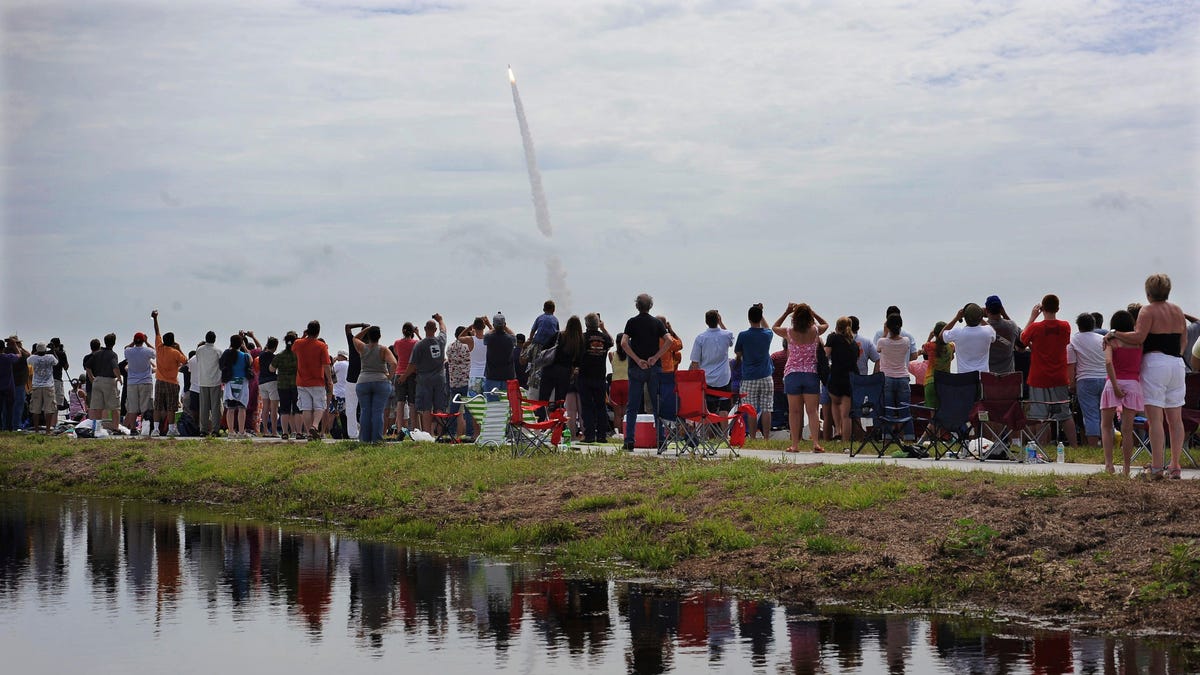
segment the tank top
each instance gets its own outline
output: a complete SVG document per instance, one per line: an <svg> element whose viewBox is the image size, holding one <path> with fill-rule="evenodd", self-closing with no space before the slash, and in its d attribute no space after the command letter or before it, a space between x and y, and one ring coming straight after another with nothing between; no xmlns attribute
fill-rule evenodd
<svg viewBox="0 0 1200 675"><path fill-rule="evenodd" d="M628 380L628 360L614 355L612 362L612 380L614 381ZM620 349L619 345L616 349Z"/></svg>
<svg viewBox="0 0 1200 675"><path fill-rule="evenodd" d="M1168 356L1181 357L1180 348L1181 333L1148 333L1143 343L1142 349L1144 353L1156 352L1160 352Z"/></svg>
<svg viewBox="0 0 1200 675"><path fill-rule="evenodd" d="M379 344L367 344L367 349L361 354L361 366L357 382L364 383L384 381L388 380L386 365L381 355L381 348Z"/></svg>
<svg viewBox="0 0 1200 675"><path fill-rule="evenodd" d="M794 372L805 373L817 373L817 359L816 350L819 345L817 341L807 344L797 344L789 341L787 348L788 354L784 372L785 376Z"/></svg>
<svg viewBox="0 0 1200 675"><path fill-rule="evenodd" d="M1143 353L1140 347L1114 347L1112 351L1112 362L1115 375L1118 380L1138 380Z"/></svg>
<svg viewBox="0 0 1200 675"><path fill-rule="evenodd" d="M473 344L470 353L469 379L481 379L485 377L486 369L486 348L483 337L473 337Z"/></svg>

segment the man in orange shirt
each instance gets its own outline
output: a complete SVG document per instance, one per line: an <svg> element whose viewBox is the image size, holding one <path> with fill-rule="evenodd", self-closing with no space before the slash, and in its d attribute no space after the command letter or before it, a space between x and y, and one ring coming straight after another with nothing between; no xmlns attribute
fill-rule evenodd
<svg viewBox="0 0 1200 675"><path fill-rule="evenodd" d="M158 428L151 431L151 436L165 436L174 420L180 401L180 390L178 376L180 368L187 363L187 357L175 341L174 335L171 331L163 335L160 331L157 308L151 314L154 323L156 362L155 378L156 382L153 406L153 415Z"/></svg>
<svg viewBox="0 0 1200 675"><path fill-rule="evenodd" d="M667 349L661 357L661 373L659 379L659 416L665 419L672 420L676 418L678 407L675 385L675 373L681 360L682 342L665 316L657 316L665 327L668 333L662 337L661 343L667 345Z"/></svg>
<svg viewBox="0 0 1200 675"><path fill-rule="evenodd" d="M314 320L309 322L303 337L295 341L292 348L297 360L296 380L298 404L304 426L308 431L310 440L321 440L321 434L317 426L322 418L332 391L333 382L328 347L324 341L319 340L320 326L319 321Z"/></svg>

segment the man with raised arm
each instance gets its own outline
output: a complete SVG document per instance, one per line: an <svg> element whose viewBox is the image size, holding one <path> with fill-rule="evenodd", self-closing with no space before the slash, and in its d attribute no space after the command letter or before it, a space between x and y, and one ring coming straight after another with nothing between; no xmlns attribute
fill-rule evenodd
<svg viewBox="0 0 1200 675"><path fill-rule="evenodd" d="M174 420L180 401L180 388L178 378L180 369L187 364L187 357L176 342L173 332L161 333L157 308L151 312L154 327L156 363L154 397L154 418L158 428L151 431L151 436L158 435L165 436Z"/></svg>

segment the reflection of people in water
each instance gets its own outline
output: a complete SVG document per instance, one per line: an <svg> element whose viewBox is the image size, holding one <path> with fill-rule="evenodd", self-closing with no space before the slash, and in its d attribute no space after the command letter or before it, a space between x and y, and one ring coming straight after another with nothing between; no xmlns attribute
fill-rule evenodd
<svg viewBox="0 0 1200 675"><path fill-rule="evenodd" d="M148 600L152 580L154 557L154 525L145 505L132 501L124 503L122 522L126 575L129 584L138 600L143 601Z"/></svg>
<svg viewBox="0 0 1200 675"><path fill-rule="evenodd" d="M350 614L352 623L357 622L356 636L360 641L365 639L367 645L376 650L382 648L382 637L390 622L399 572L401 548L389 545L366 542L359 542L357 559L352 559L349 568Z"/></svg>
<svg viewBox="0 0 1200 675"><path fill-rule="evenodd" d="M159 514L154 517L153 523L155 542L156 582L156 623L165 617L173 615L180 586L180 543L176 520L173 514Z"/></svg>
<svg viewBox="0 0 1200 675"><path fill-rule="evenodd" d="M742 640L750 643L752 658L752 663L756 666L765 666L767 654L773 641L772 615L774 610L774 604L768 601L752 600L738 600L739 631Z"/></svg>
<svg viewBox="0 0 1200 675"><path fill-rule="evenodd" d="M448 628L448 614L446 588L448 561L446 556L421 552L411 549L403 549L401 557L402 563L399 585L399 598L405 629L415 633L418 618L424 618L428 634L435 637L444 637Z"/></svg>
<svg viewBox="0 0 1200 675"><path fill-rule="evenodd" d="M786 607L786 613L791 665L795 675L813 675L821 670L820 636L819 621L807 618L807 614L798 608Z"/></svg>
<svg viewBox="0 0 1200 675"><path fill-rule="evenodd" d="M673 656L670 636L677 630L679 611L679 593L678 589L658 588L644 584L626 583L617 585L618 609L628 622L630 645L625 657L629 672L652 674L665 672L672 668Z"/></svg>
<svg viewBox="0 0 1200 675"><path fill-rule="evenodd" d="M310 634L317 636L321 635L322 619L330 604L335 573L334 553L329 535L303 535L300 539L298 567L298 580L297 607L307 624Z"/></svg>
<svg viewBox="0 0 1200 675"><path fill-rule="evenodd" d="M30 512L29 517L30 543L32 547L32 557L39 594L45 597L52 597L61 594L64 589L66 567L62 511L55 509L37 509Z"/></svg>
<svg viewBox="0 0 1200 675"><path fill-rule="evenodd" d="M116 594L119 571L120 516L115 502L99 500L88 502L87 541L87 558L93 587L101 589L110 597Z"/></svg>

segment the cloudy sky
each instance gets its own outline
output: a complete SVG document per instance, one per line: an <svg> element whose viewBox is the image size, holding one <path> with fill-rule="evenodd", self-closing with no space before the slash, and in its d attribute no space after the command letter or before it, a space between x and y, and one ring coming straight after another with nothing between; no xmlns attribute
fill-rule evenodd
<svg viewBox="0 0 1200 675"><path fill-rule="evenodd" d="M360 320L380 323L390 339L404 322L442 311L452 325L500 308L525 330L548 294L544 258L556 252L565 264L574 312L598 310L619 330L639 291L650 291L681 334L702 329L704 309L717 306L740 329L749 303L763 301L772 320L786 301L808 301L828 319L857 313L873 331L888 304L900 304L914 334L966 303L998 292L1021 323L1044 292L1058 292L1067 316L1138 301L1146 274L1165 270L1176 283L1172 299L1200 315L1198 273L1200 5L1192 2L819 2L699 2L213 1L0 0L4 171L0 331L19 331L27 343L60 334L75 354L95 335L149 330L149 309L161 308L165 327L192 344L210 327L222 335L243 328L277 335L316 316L329 326ZM555 232L551 241L537 231L506 65L514 68L537 148Z"/></svg>

